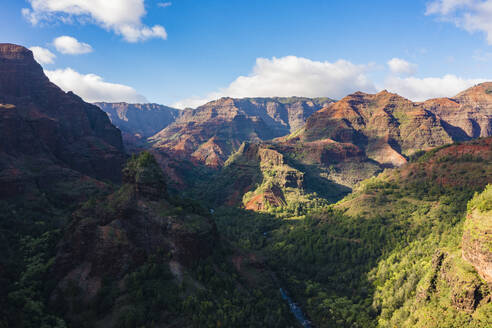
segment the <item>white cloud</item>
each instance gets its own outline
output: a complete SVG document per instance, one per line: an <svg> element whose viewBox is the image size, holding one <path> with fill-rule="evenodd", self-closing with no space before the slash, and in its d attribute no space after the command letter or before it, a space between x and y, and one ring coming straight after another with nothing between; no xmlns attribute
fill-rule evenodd
<svg viewBox="0 0 492 328"><path fill-rule="evenodd" d="M204 97L196 97L185 99L173 105L180 108L198 106L212 100L227 96L239 98L244 97L300 96L312 97L325 96L335 98L340 98L348 94L360 90L370 92L376 91L374 85L365 74L370 69L370 65L357 65L345 60L339 60L333 63L327 62L313 61L309 59L293 56L279 58L273 57L272 59L258 58L251 74L247 76L240 76L227 87L216 92L211 93Z"/></svg>
<svg viewBox="0 0 492 328"><path fill-rule="evenodd" d="M417 65L410 63L409 62L399 58L393 58L387 63L388 65L390 70L393 74L400 75L414 75L417 70Z"/></svg>
<svg viewBox="0 0 492 328"><path fill-rule="evenodd" d="M164 8L168 7L172 5L172 2L162 2L157 4L159 5L157 6Z"/></svg>
<svg viewBox="0 0 492 328"><path fill-rule="evenodd" d="M56 57L56 55L54 54L49 50L45 48L37 46L36 46L29 48L33 53L34 58L38 63L43 64L53 64Z"/></svg>
<svg viewBox="0 0 492 328"><path fill-rule="evenodd" d="M457 9L462 8L473 5L477 1L473 0L435 0L427 3L427 7L426 14L430 15L431 14L436 14L447 15L451 13Z"/></svg>
<svg viewBox="0 0 492 328"><path fill-rule="evenodd" d="M192 97L176 102L173 106L178 108L197 107L207 102L223 97L231 97L235 98L250 97L296 96L315 97L322 96L340 99L349 94L357 91L374 92L386 89L414 101L423 101L431 98L442 97L451 97L468 88L487 80L479 78L464 78L449 74L439 77L427 77L421 78L395 75L394 73L413 73L417 66L400 59L394 58L388 62L391 72L382 83L376 85L366 74L375 65L357 65L345 60L340 60L334 63L314 61L304 58L289 56L287 57L267 59L263 58L258 58L251 74L247 76L240 76L231 83L227 87L211 93L204 97ZM390 63L394 64L392 70Z"/></svg>
<svg viewBox="0 0 492 328"><path fill-rule="evenodd" d="M483 32L486 34L488 43L492 46L492 0L435 0L428 3L426 14L429 15L437 15L443 20L452 22L457 26L471 32Z"/></svg>
<svg viewBox="0 0 492 328"><path fill-rule="evenodd" d="M26 0L31 4L31 8L26 8L22 9L22 13L34 26L42 21L58 20L67 23L75 20L94 23L123 36L126 41L131 42L143 41L152 38L156 38L167 39L167 34L163 26L157 25L150 27L146 26L142 23L142 19L146 14L144 4L144 0Z"/></svg>
<svg viewBox="0 0 492 328"><path fill-rule="evenodd" d="M80 54L84 54L92 52L92 48L89 44L85 43L79 42L76 38L68 36L60 36L53 40L53 43L55 47L60 53L65 54L75 55Z"/></svg>
<svg viewBox="0 0 492 328"><path fill-rule="evenodd" d="M449 74L442 77L432 77L422 78L410 77L404 78L391 76L385 82L385 87L388 91L393 92L414 101L423 101L431 98L444 97L451 97L466 89L475 85L487 81L484 79L466 79L458 77L454 75Z"/></svg>
<svg viewBox="0 0 492 328"><path fill-rule="evenodd" d="M131 87L125 85L106 82L100 76L93 74L81 74L70 68L51 70L45 70L45 73L51 81L65 91L72 91L88 102L96 102L100 101L115 102L123 102L136 103L147 102L147 100L141 95L136 92L136 90Z"/></svg>

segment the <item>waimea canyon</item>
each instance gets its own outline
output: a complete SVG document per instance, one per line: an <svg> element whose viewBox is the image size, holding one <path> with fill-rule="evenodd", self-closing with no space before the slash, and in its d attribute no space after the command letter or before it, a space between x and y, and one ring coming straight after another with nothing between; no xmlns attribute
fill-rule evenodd
<svg viewBox="0 0 492 328"><path fill-rule="evenodd" d="M153 103L99 102L91 105L72 92L65 92L49 80L29 49L15 44L0 44L0 292L0 327L454 327L489 327L492 322L492 188L492 82L480 83L451 97L415 102L385 90L377 93L354 92L340 99L296 97L219 98L196 108L178 109ZM431 313L440 313L434 324L429 324Z"/></svg>

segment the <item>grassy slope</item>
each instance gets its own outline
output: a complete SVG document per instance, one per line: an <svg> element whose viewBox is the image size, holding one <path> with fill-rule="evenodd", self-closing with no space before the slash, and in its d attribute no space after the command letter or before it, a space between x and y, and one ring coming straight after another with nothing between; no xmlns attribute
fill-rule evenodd
<svg viewBox="0 0 492 328"><path fill-rule="evenodd" d="M271 216L246 213L217 213L218 229L239 246L262 255L318 327L369 327L373 326L396 327L488 327L492 321L491 304L475 303L470 295L477 289L484 295L489 295L490 291L470 265L460 258L460 245L467 205L475 191L481 191L487 183L492 183L492 138L439 148L413 160L413 162L399 169L388 170L377 177L363 182L353 193L337 204L324 209L313 210L294 220L278 220Z"/></svg>

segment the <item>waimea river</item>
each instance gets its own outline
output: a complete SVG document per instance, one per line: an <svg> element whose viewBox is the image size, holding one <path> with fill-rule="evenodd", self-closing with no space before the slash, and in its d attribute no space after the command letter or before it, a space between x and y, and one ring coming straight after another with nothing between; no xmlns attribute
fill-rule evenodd
<svg viewBox="0 0 492 328"><path fill-rule="evenodd" d="M311 324L310 324L309 320L307 320L302 311L300 307L287 295L286 291L282 288L280 288L280 292L282 296L282 297L289 305L289 307L291 311L294 315L297 320L303 327L308 328L312 328Z"/></svg>

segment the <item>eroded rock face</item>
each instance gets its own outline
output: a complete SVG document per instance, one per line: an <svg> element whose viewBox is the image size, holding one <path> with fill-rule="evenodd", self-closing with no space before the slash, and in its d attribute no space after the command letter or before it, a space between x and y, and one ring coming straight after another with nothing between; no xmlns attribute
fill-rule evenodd
<svg viewBox="0 0 492 328"><path fill-rule="evenodd" d="M492 136L492 82L486 82L468 89L451 98L442 98L429 100L423 103L424 107L437 115L448 124L445 128L448 132L456 140L465 140L471 138Z"/></svg>
<svg viewBox="0 0 492 328"><path fill-rule="evenodd" d="M310 99L306 98L290 97L292 98L247 98L241 99L223 98L206 104L195 109L186 109L175 122L149 139L154 143L154 149L164 151L183 158L191 159L195 162L213 167L221 167L230 155L245 141L257 141L266 140L285 135L301 127L310 115L333 100L325 98Z"/></svg>
<svg viewBox="0 0 492 328"><path fill-rule="evenodd" d="M25 181L30 180L34 175L41 179L44 175L37 171L59 168L60 178L69 176L61 168L70 170L102 180L120 181L121 177L120 169L125 158L120 131L112 125L105 113L96 106L86 103L71 92L66 93L48 80L39 64L35 62L31 51L23 47L11 44L0 44L0 178L9 180L9 184L18 184L21 188ZM19 171L13 176L5 172L15 168Z"/></svg>
<svg viewBox="0 0 492 328"><path fill-rule="evenodd" d="M404 98L386 91L375 94L368 94L360 92L350 95L335 103L329 105L316 113L309 118L302 132L298 134L301 141L312 141L330 139L342 143L350 143L362 149L369 157L384 166L400 166L406 162L405 155L409 155L418 150L426 149L453 142L452 138L446 131L440 118L420 104L414 103Z"/></svg>
<svg viewBox="0 0 492 328"><path fill-rule="evenodd" d="M429 280L421 286L417 293L417 298L421 301L429 301L432 294L445 293L448 289L451 303L454 308L461 311L472 313L480 306L490 302L490 293L485 286L476 273L470 272L469 264L463 262L459 255L455 253L449 253L438 249L434 255L432 261L432 265L433 273Z"/></svg>
<svg viewBox="0 0 492 328"><path fill-rule="evenodd" d="M492 185L488 185L484 192L475 196L470 202L467 217L464 228L462 243L462 252L463 258L473 265L482 278L492 287Z"/></svg>

